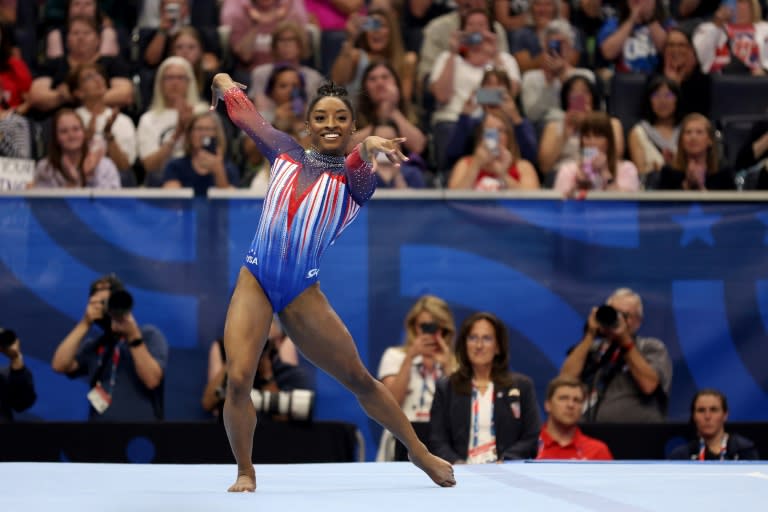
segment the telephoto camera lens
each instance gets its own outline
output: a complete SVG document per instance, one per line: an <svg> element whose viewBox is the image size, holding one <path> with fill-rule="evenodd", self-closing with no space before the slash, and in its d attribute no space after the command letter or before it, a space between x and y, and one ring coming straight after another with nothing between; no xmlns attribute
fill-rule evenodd
<svg viewBox="0 0 768 512"><path fill-rule="evenodd" d="M255 408L258 413L276 414L288 416L291 420L306 421L311 420L315 396L315 391L304 389L299 389L288 391L279 391L275 393L255 389L251 389L251 399Z"/></svg>
<svg viewBox="0 0 768 512"><path fill-rule="evenodd" d="M616 327L618 324L618 313L616 309L609 305L605 304L600 306L599 306L596 312L595 317L598 323L604 328L608 328L608 329Z"/></svg>

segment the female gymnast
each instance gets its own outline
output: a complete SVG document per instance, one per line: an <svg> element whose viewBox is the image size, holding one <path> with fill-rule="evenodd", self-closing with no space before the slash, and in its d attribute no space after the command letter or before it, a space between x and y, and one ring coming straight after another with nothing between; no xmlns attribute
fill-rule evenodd
<svg viewBox="0 0 768 512"><path fill-rule="evenodd" d="M396 165L406 159L400 149L403 138L389 140L374 136L367 137L345 158L344 151L355 128L353 110L344 89L331 84L320 87L317 96L308 106L306 120L312 147L306 151L288 135L273 128L261 116L243 92L244 86L233 81L229 75L221 73L213 77L213 110L219 98L224 99L229 117L254 140L262 153L272 163L270 182L256 234L239 275L227 314L224 334L228 379L224 410L224 424L238 466L236 482L229 488L229 492L250 492L256 489L255 471L251 460L256 413L250 398L250 392L260 355L265 344L273 312L277 312L286 332L305 356L352 391L367 414L394 434L407 447L411 461L441 487L455 486L452 465L431 454L419 439L389 391L369 373L361 361L350 334L318 286L319 262L324 251L355 218L363 204L372 196L375 186L374 162L380 152Z"/></svg>

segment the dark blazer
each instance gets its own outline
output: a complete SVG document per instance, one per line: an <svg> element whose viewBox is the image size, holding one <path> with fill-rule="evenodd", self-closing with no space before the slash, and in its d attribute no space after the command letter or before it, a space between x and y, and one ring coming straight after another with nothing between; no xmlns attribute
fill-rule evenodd
<svg viewBox="0 0 768 512"><path fill-rule="evenodd" d="M760 458L757 449L752 441L738 434L730 433L729 434L726 450L725 460L759 460ZM700 447L698 440L693 440L688 443L677 447L668 455L668 459L673 460L698 460L698 456ZM706 460L719 460L719 454L714 454L707 450L705 457Z"/></svg>
<svg viewBox="0 0 768 512"><path fill-rule="evenodd" d="M512 372L514 383L511 387L495 389L494 412L494 419L497 453L500 460L534 458L536 453L538 437L541 425L537 400L532 380L525 375ZM458 394L453 388L448 377L443 377L438 381L431 408L430 425L430 446L434 454L452 463L467 459L471 424L471 395ZM516 401L519 405L519 419L514 416L512 406Z"/></svg>

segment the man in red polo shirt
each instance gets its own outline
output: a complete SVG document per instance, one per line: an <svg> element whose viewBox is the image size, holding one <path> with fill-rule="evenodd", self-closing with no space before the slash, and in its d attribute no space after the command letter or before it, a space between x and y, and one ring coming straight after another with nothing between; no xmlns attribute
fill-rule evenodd
<svg viewBox="0 0 768 512"><path fill-rule="evenodd" d="M585 390L580 380L571 377L559 376L552 380L548 385L545 409L548 414L548 418L540 433L537 459L613 460L612 455L606 444L599 440L590 437L583 434L577 425L581 417L585 396Z"/></svg>

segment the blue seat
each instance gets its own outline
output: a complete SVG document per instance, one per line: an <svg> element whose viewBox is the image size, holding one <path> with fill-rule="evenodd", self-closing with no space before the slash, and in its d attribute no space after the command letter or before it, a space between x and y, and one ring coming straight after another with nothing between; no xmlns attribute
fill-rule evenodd
<svg viewBox="0 0 768 512"><path fill-rule="evenodd" d="M608 113L621 121L625 134L628 134L631 129L641 118L643 100L647 79L647 75L639 73L615 73L611 80L610 87L610 94L608 98Z"/></svg>
<svg viewBox="0 0 768 512"><path fill-rule="evenodd" d="M768 113L756 113L744 115L730 115L720 118L718 123L721 133L721 145L724 153L723 157L730 167L737 171L743 170L741 169L736 169L736 161L741 148L749 138L752 129L755 123L768 120Z"/></svg>

